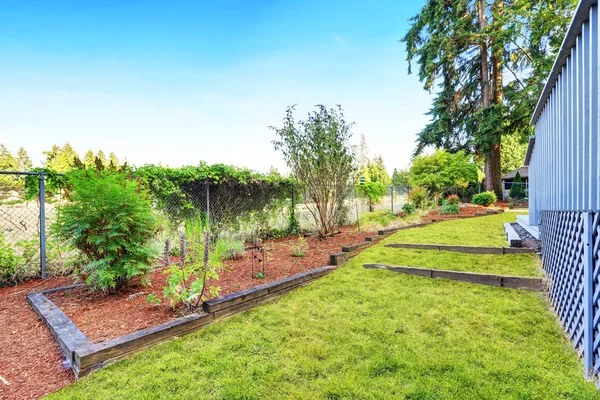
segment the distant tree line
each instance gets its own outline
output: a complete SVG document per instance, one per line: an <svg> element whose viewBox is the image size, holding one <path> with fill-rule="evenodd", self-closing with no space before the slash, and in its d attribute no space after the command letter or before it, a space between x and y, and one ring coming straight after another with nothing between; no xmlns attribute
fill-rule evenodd
<svg viewBox="0 0 600 400"><path fill-rule="evenodd" d="M67 141L63 146L53 145L51 149L43 152L45 159L42 164L42 169L46 169L58 173L65 173L75 169L91 168L99 170L106 169L115 169L123 166L114 152L110 152L107 158L103 150L99 150L95 155L91 149L87 151L82 159ZM7 171L26 172L39 171L41 168L34 168L32 160L27 151L24 147L20 147L15 154L11 153L5 145L0 143L0 171ZM24 184L23 178L10 175L0 175L0 190L10 190L23 188Z"/></svg>

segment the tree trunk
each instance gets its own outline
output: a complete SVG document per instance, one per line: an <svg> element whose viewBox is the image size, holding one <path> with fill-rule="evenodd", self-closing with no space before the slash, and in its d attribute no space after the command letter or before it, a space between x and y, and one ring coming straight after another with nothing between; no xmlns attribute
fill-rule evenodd
<svg viewBox="0 0 600 400"><path fill-rule="evenodd" d="M498 199L502 199L501 176L501 133L499 130L491 142L491 148L486 157L486 190L495 192ZM495 37L492 37L491 57L492 63L493 85L493 105L499 107L503 105L503 66L504 44ZM504 5L504 0L494 0L492 13L494 17L493 23L496 24L494 31L497 35L503 30L501 22L497 22L502 16Z"/></svg>

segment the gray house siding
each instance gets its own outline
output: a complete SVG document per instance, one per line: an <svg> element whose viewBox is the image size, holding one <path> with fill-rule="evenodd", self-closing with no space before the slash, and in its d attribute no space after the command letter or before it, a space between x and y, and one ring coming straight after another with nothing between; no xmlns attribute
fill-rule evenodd
<svg viewBox="0 0 600 400"><path fill-rule="evenodd" d="M589 378L598 378L600 370L600 211L600 186L599 182L600 150L598 132L599 100L599 30L597 1L582 0L578 7L532 119L536 134L530 141L525 164L529 164L529 216L531 225L538 225L541 230L543 266L548 279L548 293L554 310L568 337L583 359L585 375Z"/></svg>
<svg viewBox="0 0 600 400"><path fill-rule="evenodd" d="M599 30L597 1L582 1L579 6L534 114L532 122L535 126L535 139L531 141L526 162L529 166L530 183L529 194L530 225L541 225L541 210L570 211L600 210L600 190L598 168L600 164L600 150L598 138L598 83L599 67L598 63L599 45L598 36Z"/></svg>

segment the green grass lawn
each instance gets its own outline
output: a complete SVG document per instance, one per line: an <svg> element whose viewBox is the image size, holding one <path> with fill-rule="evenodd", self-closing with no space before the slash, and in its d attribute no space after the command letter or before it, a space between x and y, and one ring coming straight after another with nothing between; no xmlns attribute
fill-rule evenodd
<svg viewBox="0 0 600 400"><path fill-rule="evenodd" d="M477 255L445 251L402 249L387 248L379 246L369 253L369 258L365 262L447 270L464 271L516 276L542 276L539 258L533 254L487 255ZM517 213L504 213L500 214L462 220L445 221L419 228L413 228L397 232L384 240L381 244L394 243L447 244L489 246L501 247L507 245L503 229L503 222L515 222Z"/></svg>
<svg viewBox="0 0 600 400"><path fill-rule="evenodd" d="M422 228L414 228L401 231L386 239L386 242L407 243L444 244L507 247L507 242L503 230L503 222L515 222L517 213L510 212L481 217L458 220L453 220L436 223Z"/></svg>
<svg viewBox="0 0 600 400"><path fill-rule="evenodd" d="M584 381L582 363L565 337L543 294L538 293L397 274L384 270L365 270L361 265L379 256L381 244L365 251L332 274L262 306L219 322L193 334L163 344L99 371L49 397L53 399L112 399L117 398L142 399L390 399L600 399L600 394L594 384ZM488 218L460 221L477 230L475 222L490 223ZM502 218L490 216L500 224Z"/></svg>

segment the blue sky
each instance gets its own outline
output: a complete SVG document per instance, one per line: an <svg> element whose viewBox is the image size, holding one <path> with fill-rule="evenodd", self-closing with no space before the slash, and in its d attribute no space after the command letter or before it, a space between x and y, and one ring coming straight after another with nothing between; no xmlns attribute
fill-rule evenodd
<svg viewBox="0 0 600 400"><path fill-rule="evenodd" d="M315 104L342 105L348 119L355 122L354 135L365 134L372 154L382 154L389 170L408 165L416 134L426 123L431 96L423 90L415 75L408 75L404 45L398 42L408 28L408 19L419 11L422 1L273 1L253 2L231 1L56 1L0 0L0 140L13 151L24 145L36 163L43 159L42 151L68 140L81 155L88 149L111 151L135 164L158 163L172 165L197 164L200 160L229 163L266 172L271 165L283 169L283 161L270 145L275 135L267 126L280 126L287 106L297 104L297 117L302 119Z"/></svg>

